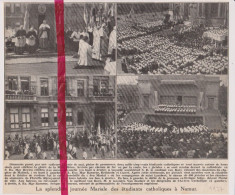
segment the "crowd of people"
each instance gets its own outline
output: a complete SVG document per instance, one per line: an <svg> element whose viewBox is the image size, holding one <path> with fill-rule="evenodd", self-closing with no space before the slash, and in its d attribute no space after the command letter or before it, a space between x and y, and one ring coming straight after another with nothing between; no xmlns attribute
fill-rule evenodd
<svg viewBox="0 0 235 195"><path fill-rule="evenodd" d="M26 135L22 140L22 137L17 134L13 137L9 135L5 141L5 159L11 159L15 155L21 156L18 158L27 159L60 159L59 141L58 134L53 132L50 132L42 134L35 134L31 137ZM104 134L90 133L83 131L75 134L74 132L67 133L66 137L67 159L95 159L102 158L100 159L111 158L115 158L116 146L115 134L112 132Z"/></svg>
<svg viewBox="0 0 235 195"><path fill-rule="evenodd" d="M167 113L174 114L172 113L185 114L195 114L197 110L196 107L197 106L181 105L167 105L161 104L157 106L159 107L157 108L155 108L155 113Z"/></svg>
<svg viewBox="0 0 235 195"><path fill-rule="evenodd" d="M28 29L25 29L23 25L19 25L14 29L9 28L11 27L7 27L5 35L5 40L6 48L9 50L14 50L15 54L21 55L25 53L25 52L30 53L30 54L35 53L38 48L43 49L47 49L49 48L50 30L50 26L48 25L46 20L44 20L42 24L39 27L39 31L36 30L33 25L27 30Z"/></svg>
<svg viewBox="0 0 235 195"><path fill-rule="evenodd" d="M189 27L184 26L184 24L179 24L173 23L168 29L163 28L158 33L156 30L148 31L155 26L159 26L164 25L164 21L160 24L158 20L154 22L146 20L139 26L145 26L139 29L128 21L125 27L125 22L122 21L120 31L118 28L118 47L117 45L118 55L121 59L122 67L127 71L140 74L226 74L228 67L228 60L226 44L222 38L225 39L228 33L227 28L221 27L208 30L208 28L202 25L197 25ZM215 46L214 41L221 39L221 44ZM148 29L144 31L144 27ZM146 19L143 16L142 20Z"/></svg>
<svg viewBox="0 0 235 195"><path fill-rule="evenodd" d="M177 125L161 127L152 126L140 123L135 122L125 126L124 127L120 127L117 134L118 153L119 158L227 158L227 145L228 137L226 130L220 131L209 129L205 125L199 124Z"/></svg>

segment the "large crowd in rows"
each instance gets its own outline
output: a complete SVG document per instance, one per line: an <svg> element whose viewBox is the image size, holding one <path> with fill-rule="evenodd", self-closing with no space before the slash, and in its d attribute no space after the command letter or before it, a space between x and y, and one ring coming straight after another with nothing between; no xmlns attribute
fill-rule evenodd
<svg viewBox="0 0 235 195"><path fill-rule="evenodd" d="M53 132L49 133L39 134L41 135L35 134L31 137L25 135L23 139L19 134L15 134L13 137L9 135L5 140L5 159L11 159L15 156L21 156L16 159L22 158L23 159L60 159L60 150L58 134ZM85 131L74 134L73 132L67 133L66 137L67 159L97 159L114 158L115 156L116 146L115 133L110 133L102 134L90 133L90 134Z"/></svg>
<svg viewBox="0 0 235 195"><path fill-rule="evenodd" d="M204 125L200 124L196 124L163 126L159 127L135 122L120 128L119 127L117 141L118 139L118 154L119 158L227 158L227 141L228 139L226 130L220 131L210 129Z"/></svg>
<svg viewBox="0 0 235 195"><path fill-rule="evenodd" d="M155 108L155 113L167 113L174 114L172 113L185 114L195 114L196 112L196 106L180 105L168 105L162 104L157 106L159 107L157 108Z"/></svg>
<svg viewBox="0 0 235 195"><path fill-rule="evenodd" d="M118 29L118 54L121 59L122 67L126 67L127 71L142 74L226 74L228 66L228 59L226 45L226 39L228 32L227 28L223 27L216 28L206 27L202 25L187 27L182 24L173 24L166 29L163 22L161 25L159 21L148 21L146 18L146 22L140 25L128 22L126 24L122 21L121 25ZM156 31L156 29L149 32L152 25L161 26L163 26L160 30ZM221 39L221 44L215 44L219 39ZM142 20L145 20L144 16L142 16ZM146 28L149 30L142 30Z"/></svg>

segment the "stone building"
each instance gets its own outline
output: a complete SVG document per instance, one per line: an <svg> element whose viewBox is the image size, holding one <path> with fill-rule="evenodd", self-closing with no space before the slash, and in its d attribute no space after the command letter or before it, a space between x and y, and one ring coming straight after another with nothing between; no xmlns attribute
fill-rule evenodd
<svg viewBox="0 0 235 195"><path fill-rule="evenodd" d="M148 121L168 123L191 123L195 122L207 125L209 128L218 129L222 128L221 119L221 115L219 109L219 95L220 81L219 77L198 75L184 75L183 77L179 75L160 75L156 76L152 75L142 75L138 77L138 83L137 85L139 97L138 108L130 113L126 118L126 122L124 124L132 122L144 122ZM156 109L163 105L166 107L171 106L176 106L195 108L195 113L179 113L175 112L163 113L155 113L155 109Z"/></svg>

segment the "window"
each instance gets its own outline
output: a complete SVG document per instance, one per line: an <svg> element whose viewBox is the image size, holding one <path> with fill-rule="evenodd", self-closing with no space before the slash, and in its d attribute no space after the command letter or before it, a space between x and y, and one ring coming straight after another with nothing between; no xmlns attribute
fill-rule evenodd
<svg viewBox="0 0 235 195"><path fill-rule="evenodd" d="M177 96L177 105L182 105L182 96Z"/></svg>
<svg viewBox="0 0 235 195"><path fill-rule="evenodd" d="M94 95L98 95L99 93L99 80L95 79L94 78L93 87L93 93Z"/></svg>
<svg viewBox="0 0 235 195"><path fill-rule="evenodd" d="M218 10L219 4L217 3L212 3L211 6L211 17L218 17Z"/></svg>
<svg viewBox="0 0 235 195"><path fill-rule="evenodd" d="M41 123L43 127L47 127L49 124L49 123L48 108L41 108Z"/></svg>
<svg viewBox="0 0 235 195"><path fill-rule="evenodd" d="M9 15L11 14L11 6L8 2L6 5L6 14Z"/></svg>
<svg viewBox="0 0 235 195"><path fill-rule="evenodd" d="M21 13L21 7L19 3L16 3L15 6L15 13L17 14Z"/></svg>
<svg viewBox="0 0 235 195"><path fill-rule="evenodd" d="M176 104L176 101L174 96L160 96L160 104L163 104L172 105Z"/></svg>
<svg viewBox="0 0 235 195"><path fill-rule="evenodd" d="M185 105L189 105L196 106L197 104L197 97L193 96L184 96L183 99L183 104Z"/></svg>
<svg viewBox="0 0 235 195"><path fill-rule="evenodd" d="M18 88L18 84L17 77L15 77L11 76L13 77L8 77L8 80L9 90L17 90Z"/></svg>
<svg viewBox="0 0 235 195"><path fill-rule="evenodd" d="M18 108L10 108L10 127L13 129L19 128L19 113Z"/></svg>
<svg viewBox="0 0 235 195"><path fill-rule="evenodd" d="M22 122L23 128L29 128L30 126L30 108L22 108Z"/></svg>
<svg viewBox="0 0 235 195"><path fill-rule="evenodd" d="M71 86L72 86L72 82L71 84L72 80L70 79L66 78L65 91L65 95L68 96L72 96L71 93L70 85Z"/></svg>
<svg viewBox="0 0 235 195"><path fill-rule="evenodd" d="M48 79L46 78L41 78L40 80L41 92L41 96L48 96L49 94L48 83Z"/></svg>
<svg viewBox="0 0 235 195"><path fill-rule="evenodd" d="M107 94L108 92L108 81L107 80L105 81L101 81L100 84L100 90L101 94Z"/></svg>
<svg viewBox="0 0 235 195"><path fill-rule="evenodd" d="M220 3L220 11L219 15L220 17L224 17L226 12L226 4L224 3Z"/></svg>
<svg viewBox="0 0 235 195"><path fill-rule="evenodd" d="M149 95L145 95L144 94L143 99L144 108L149 108Z"/></svg>
<svg viewBox="0 0 235 195"><path fill-rule="evenodd" d="M22 77L20 78L21 84L21 89L24 94L29 94L30 90L29 92L30 87L29 82L29 77Z"/></svg>
<svg viewBox="0 0 235 195"><path fill-rule="evenodd" d="M78 96L84 96L84 81L80 80L78 80L77 83L77 92Z"/></svg>
<svg viewBox="0 0 235 195"><path fill-rule="evenodd" d="M205 17L204 3L203 5L203 3L199 3L199 15L198 13L199 17Z"/></svg>
<svg viewBox="0 0 235 195"><path fill-rule="evenodd" d="M94 79L93 84L93 94L96 96L100 96L109 94L108 93L109 83L107 79Z"/></svg>
<svg viewBox="0 0 235 195"><path fill-rule="evenodd" d="M66 125L71 126L72 124L72 108L67 108L66 111Z"/></svg>
<svg viewBox="0 0 235 195"><path fill-rule="evenodd" d="M77 115L77 119L78 125L83 125L83 112L78 111Z"/></svg>
<svg viewBox="0 0 235 195"><path fill-rule="evenodd" d="M58 126L58 108L54 108L54 126Z"/></svg>

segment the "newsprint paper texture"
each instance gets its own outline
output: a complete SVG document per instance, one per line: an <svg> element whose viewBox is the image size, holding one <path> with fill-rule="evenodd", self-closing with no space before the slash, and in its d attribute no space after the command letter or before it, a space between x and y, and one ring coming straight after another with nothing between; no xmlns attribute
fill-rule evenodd
<svg viewBox="0 0 235 195"><path fill-rule="evenodd" d="M64 1L64 35L66 67L65 103L66 107L66 136L68 187L68 194L233 194L234 170L231 160L233 157L231 136L230 115L228 107L233 99L229 99L229 73L233 72L231 65L232 29L231 14L234 1L200 1L118 2L92 2ZM11 194L61 194L60 149L58 130L58 95L58 67L56 17L54 1L23 2L17 1L4 1L2 6L4 22L2 26L4 37L4 61L2 74L4 86L3 116L2 157L2 193Z"/></svg>

